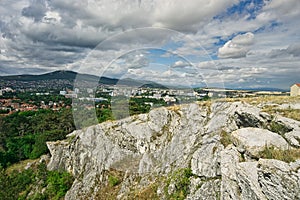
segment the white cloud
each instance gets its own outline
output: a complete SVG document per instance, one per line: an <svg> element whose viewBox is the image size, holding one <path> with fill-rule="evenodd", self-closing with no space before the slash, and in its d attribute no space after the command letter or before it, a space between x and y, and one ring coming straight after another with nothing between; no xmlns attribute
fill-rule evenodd
<svg viewBox="0 0 300 200"><path fill-rule="evenodd" d="M265 0L264 12L275 19L282 21L289 20L297 20L295 18L300 16L300 1L298 0L284 0L286 1L279 0L275 0L269 1Z"/></svg>
<svg viewBox="0 0 300 200"><path fill-rule="evenodd" d="M232 39L232 41L233 43L241 46L245 46L252 45L254 42L254 34L250 32L240 35L238 35Z"/></svg>
<svg viewBox="0 0 300 200"><path fill-rule="evenodd" d="M250 45L252 45L254 41L254 35L251 33L250 32L240 35L237 36L225 43L225 45L218 50L218 57L221 58L238 58L245 57L247 53L248 53L250 49L249 50Z"/></svg>
<svg viewBox="0 0 300 200"><path fill-rule="evenodd" d="M181 60L178 60L180 61L176 61L172 66L171 64L171 67L176 68L184 68L192 66L190 65L192 64L186 61L185 62Z"/></svg>

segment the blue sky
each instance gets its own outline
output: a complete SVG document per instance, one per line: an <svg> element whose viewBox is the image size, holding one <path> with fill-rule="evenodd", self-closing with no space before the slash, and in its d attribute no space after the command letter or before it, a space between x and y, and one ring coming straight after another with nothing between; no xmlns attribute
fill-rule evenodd
<svg viewBox="0 0 300 200"><path fill-rule="evenodd" d="M38 74L56 70L72 70L86 73L116 77L120 76L151 80L164 84L175 84L219 86L238 88L272 87L286 89L294 82L300 82L300 36L299 32L300 6L300 0L229 0L225 1L213 0L188 0L184 1L176 0L133 0L113 1L107 0L83 1L41 0L1 0L0 5L0 75L21 74L27 73Z"/></svg>

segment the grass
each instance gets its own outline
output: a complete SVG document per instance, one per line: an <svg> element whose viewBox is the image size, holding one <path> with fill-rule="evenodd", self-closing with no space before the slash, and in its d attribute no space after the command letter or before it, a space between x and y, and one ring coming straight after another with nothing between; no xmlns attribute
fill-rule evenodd
<svg viewBox="0 0 300 200"><path fill-rule="evenodd" d="M284 116L288 118L294 119L295 120L300 121L300 109L282 109L277 111L279 112L279 113Z"/></svg>
<svg viewBox="0 0 300 200"><path fill-rule="evenodd" d="M167 109L176 113L180 116L181 116L180 109L181 111L181 106L179 105L175 105L167 107L166 106Z"/></svg>
<svg viewBox="0 0 300 200"><path fill-rule="evenodd" d="M38 163L39 159L39 158L37 159L29 159L21 161L10 166L6 169L6 172L9 174L16 171L20 172L23 171L28 164L33 164L33 165L37 163Z"/></svg>
<svg viewBox="0 0 300 200"><path fill-rule="evenodd" d="M271 104L269 103L275 104L294 103L299 103L300 101L300 96L295 97L287 96L274 96L270 95L271 96L248 97L238 98L225 98L217 100L217 101L226 102L236 102L240 101L251 104L252 105L256 105L254 106L264 103L266 103Z"/></svg>
<svg viewBox="0 0 300 200"><path fill-rule="evenodd" d="M190 168L181 168L183 169L179 169L172 173L172 175L168 178L166 183L167 183L164 189L165 194L167 198L168 199L175 200L181 200L185 199L188 194L189 194L190 178L191 177L193 176L192 171ZM168 189L171 183L173 183L175 187L175 190L170 194L169 195Z"/></svg>
<svg viewBox="0 0 300 200"><path fill-rule="evenodd" d="M283 161L288 163L296 161L298 159L300 159L300 149L291 149L283 150L277 149L272 146L265 146L264 150L260 152L258 156L259 158L270 159L274 159Z"/></svg>
<svg viewBox="0 0 300 200"><path fill-rule="evenodd" d="M293 109L289 108L285 109L280 109L273 106L268 106L263 109L263 111L268 113L271 114L278 114L283 116L289 118L299 121L300 121L300 109Z"/></svg>
<svg viewBox="0 0 300 200"><path fill-rule="evenodd" d="M74 180L73 176L69 173L61 169L60 170L48 171L45 163L33 162L33 166L25 170L22 164L10 166L6 171L0 166L0 199L20 199L18 200L27 199L50 199L54 200L63 199L63 198L72 185Z"/></svg>
<svg viewBox="0 0 300 200"><path fill-rule="evenodd" d="M269 130L273 132L277 133L283 136L285 136L283 135L291 130L284 125L280 123L273 121L272 120L269 126Z"/></svg>
<svg viewBox="0 0 300 200"><path fill-rule="evenodd" d="M100 190L96 192L95 199L104 200L113 200L117 198L118 193L121 188L121 184L123 180L124 174L123 172L115 170L116 169L110 169L109 171L105 171L105 175L107 175L106 183L100 181L100 180L101 179L97 180L97 186L99 183L100 187Z"/></svg>
<svg viewBox="0 0 300 200"><path fill-rule="evenodd" d="M220 143L226 148L228 145L233 143L232 138L230 134L223 130L222 130L220 134Z"/></svg>
<svg viewBox="0 0 300 200"><path fill-rule="evenodd" d="M133 199L144 200L149 200L147 199L155 200L159 200L159 198L157 194L157 191L158 187L157 183L153 183L151 184L150 184L144 188L140 190L136 191L135 192Z"/></svg>
<svg viewBox="0 0 300 200"><path fill-rule="evenodd" d="M199 106L204 107L207 109L208 116L211 112L211 110L212 100L207 100L205 101L199 101L197 102Z"/></svg>

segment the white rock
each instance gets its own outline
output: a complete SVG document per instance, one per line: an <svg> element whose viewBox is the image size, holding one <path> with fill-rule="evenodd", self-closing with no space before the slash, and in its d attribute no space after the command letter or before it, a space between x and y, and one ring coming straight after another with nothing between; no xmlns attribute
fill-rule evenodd
<svg viewBox="0 0 300 200"><path fill-rule="evenodd" d="M216 139L212 138L209 140L205 141L205 142L193 155L191 162L191 168L194 174L195 174L202 177L215 177L220 175L220 161L221 163L220 153L223 149L223 146L216 142Z"/></svg>
<svg viewBox="0 0 300 200"><path fill-rule="evenodd" d="M240 194L238 185L237 180L237 165L239 161L239 154L237 150L234 146L230 145L228 146L227 146L225 150L221 152L221 174L222 178L221 185L221 199L240 199Z"/></svg>
<svg viewBox="0 0 300 200"><path fill-rule="evenodd" d="M246 153L256 157L259 153L261 151L267 146L273 146L279 149L288 149L289 146L285 139L279 135L268 130L256 128L242 128L232 132L231 136L234 138L234 143L238 146L240 146L246 150Z"/></svg>

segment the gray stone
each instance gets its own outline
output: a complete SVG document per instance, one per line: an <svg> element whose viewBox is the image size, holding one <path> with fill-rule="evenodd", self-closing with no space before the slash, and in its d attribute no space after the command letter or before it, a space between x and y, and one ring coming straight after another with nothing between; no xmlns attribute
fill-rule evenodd
<svg viewBox="0 0 300 200"><path fill-rule="evenodd" d="M300 199L300 190L299 173L293 171L289 164L282 161L276 160L272 160L260 159L258 163L258 182L261 187L264 194L270 199Z"/></svg>
<svg viewBox="0 0 300 200"><path fill-rule="evenodd" d="M252 156L257 157L260 151L261 151L267 146L271 146L275 147L279 149L288 149L289 146L287 142L279 135L270 131L264 129L254 128L242 128L232 132L231 136L234 138L234 142L236 146L240 146L246 150L246 153Z"/></svg>
<svg viewBox="0 0 300 200"><path fill-rule="evenodd" d="M191 162L191 168L194 174L198 176L209 177L209 178L219 176L221 175L220 168L220 161L221 163L220 153L223 149L223 147L220 143L216 142L218 140L214 138L209 139L211 140L206 140L202 145L193 155Z"/></svg>
<svg viewBox="0 0 300 200"><path fill-rule="evenodd" d="M240 199L240 193L238 184L237 179L237 167L239 160L239 154L237 150L234 146L230 145L227 147L221 153L221 174L222 178L221 185L221 199Z"/></svg>

